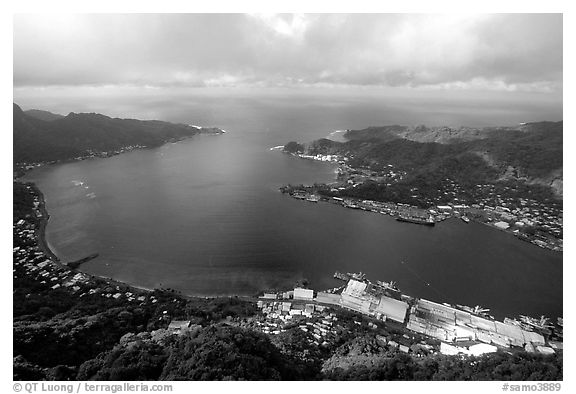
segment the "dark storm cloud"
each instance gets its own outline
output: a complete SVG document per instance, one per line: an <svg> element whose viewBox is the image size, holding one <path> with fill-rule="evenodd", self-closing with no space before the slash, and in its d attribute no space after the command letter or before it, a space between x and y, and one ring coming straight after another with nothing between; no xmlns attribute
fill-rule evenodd
<svg viewBox="0 0 576 394"><path fill-rule="evenodd" d="M216 86L366 85L523 90L561 91L562 77L562 16L557 14L447 15L357 14L317 15L231 15L221 14L149 15L104 15L54 16L16 15L14 23L14 83L16 87L63 85Z"/></svg>

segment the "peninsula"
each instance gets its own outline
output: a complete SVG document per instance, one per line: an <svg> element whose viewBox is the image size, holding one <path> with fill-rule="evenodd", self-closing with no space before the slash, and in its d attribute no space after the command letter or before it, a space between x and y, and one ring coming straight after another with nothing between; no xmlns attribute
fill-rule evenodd
<svg viewBox="0 0 576 394"><path fill-rule="evenodd" d="M66 116L59 115L44 111L36 110L24 111L17 105L13 103L14 153L13 158L15 170L29 169L42 164L52 164L65 161L80 160L96 157L107 157L135 149L156 147L168 142L174 142L200 134L218 135L225 132L217 127L204 127L153 120L146 121L131 119L112 118L101 114L91 113L71 113Z"/></svg>
<svg viewBox="0 0 576 394"><path fill-rule="evenodd" d="M475 220L512 233L520 239L554 251L563 251L562 154L562 122L538 122L509 127L482 128L416 127L396 126L372 127L361 130L348 130L344 135L346 143L323 139L306 144L288 142L282 151L302 158L338 163L338 180L332 184L290 185L282 187L281 191L301 199L314 202L329 201L351 208L392 215L400 220L422 224L433 224L451 217L461 218L465 222Z"/></svg>

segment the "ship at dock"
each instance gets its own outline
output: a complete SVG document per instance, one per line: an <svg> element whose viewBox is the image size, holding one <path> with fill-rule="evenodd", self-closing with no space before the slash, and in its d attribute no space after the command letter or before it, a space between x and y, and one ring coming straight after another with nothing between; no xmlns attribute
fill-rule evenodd
<svg viewBox="0 0 576 394"><path fill-rule="evenodd" d="M430 217L426 218L415 216L401 215L396 218L397 221L412 223L430 226L434 226L435 224L434 220Z"/></svg>
<svg viewBox="0 0 576 394"><path fill-rule="evenodd" d="M342 273L338 271L337 270L334 274L334 278L344 281L348 281L352 279L360 281L364 280L366 276L366 274L361 272L357 273L352 273L350 272L346 273Z"/></svg>

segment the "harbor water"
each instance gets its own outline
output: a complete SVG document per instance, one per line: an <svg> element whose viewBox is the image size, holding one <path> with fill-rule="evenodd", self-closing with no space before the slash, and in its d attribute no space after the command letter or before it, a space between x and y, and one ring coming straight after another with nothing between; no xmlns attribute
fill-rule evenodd
<svg viewBox="0 0 576 394"><path fill-rule="evenodd" d="M511 235L481 224L452 219L431 227L399 222L388 216L343 208L336 205L295 200L279 193L277 188L285 184L329 182L335 179L335 165L297 158L269 149L292 140L307 141L327 136L335 130L390 123L377 108L332 106L321 111L311 105L270 107L228 102L229 107L215 106L208 112L199 104L184 112L167 111L166 120L224 128L227 134L198 136L154 149L134 151L105 159L95 159L43 167L29 173L26 178L35 182L44 193L50 218L47 228L47 241L55 253L65 261L77 260L96 252L98 257L82 265L79 270L141 286L173 288L192 295L250 295L267 288L287 288L304 278L318 291L339 285L332 276L334 272L363 271L372 280L393 280L404 293L436 301L488 307L496 317L523 315L562 316L562 255L518 240Z"/></svg>

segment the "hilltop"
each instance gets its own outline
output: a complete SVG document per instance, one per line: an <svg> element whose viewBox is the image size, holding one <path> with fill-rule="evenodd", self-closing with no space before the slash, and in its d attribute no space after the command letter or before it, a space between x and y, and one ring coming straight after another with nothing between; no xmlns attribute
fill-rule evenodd
<svg viewBox="0 0 576 394"><path fill-rule="evenodd" d="M51 121L63 118L65 116L60 114L56 114L48 111L35 109L25 110L24 112L26 115L40 120L47 121Z"/></svg>
<svg viewBox="0 0 576 394"><path fill-rule="evenodd" d="M446 178L465 184L511 180L520 181L527 184L549 187L557 197L562 197L563 173L562 151L563 141L563 121L530 123L509 127L474 128L466 127L459 128L418 126L412 127L394 125L356 130L348 130L345 134L346 142L338 142L326 139L320 139L307 144L287 143L284 150L290 153L299 153L309 155L338 155L348 157L351 166L381 170L390 166L409 173L411 177L425 179L428 184L435 184Z"/></svg>
<svg viewBox="0 0 576 394"><path fill-rule="evenodd" d="M299 185L286 185L279 190L296 198L314 201L335 199L346 207L389 213L400 220L414 221L414 216L429 217L428 225L453 217L489 224L541 247L557 251L563 251L563 121L528 123L513 127L469 128L386 126L347 131L344 136L347 141L343 142L321 139L307 143L288 142L283 148L284 152L305 158L339 163L337 181L329 184Z"/></svg>

